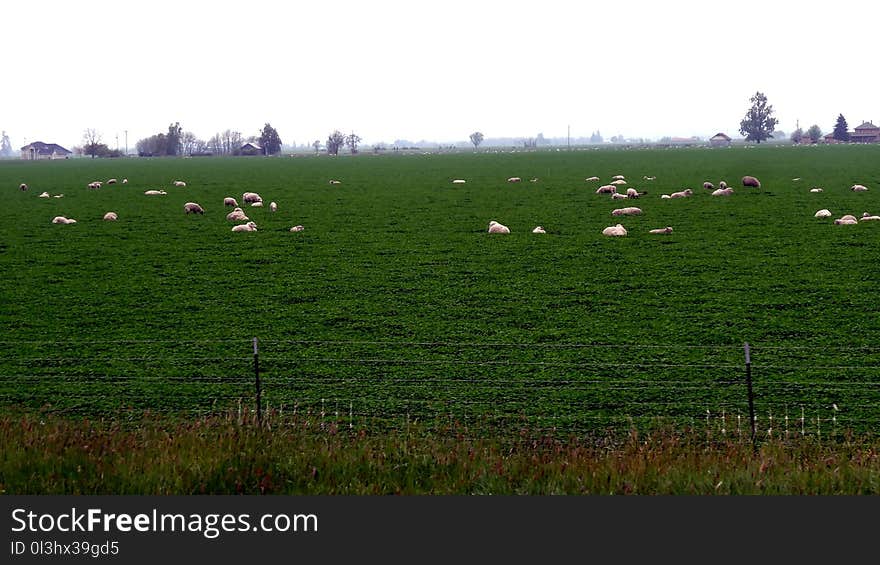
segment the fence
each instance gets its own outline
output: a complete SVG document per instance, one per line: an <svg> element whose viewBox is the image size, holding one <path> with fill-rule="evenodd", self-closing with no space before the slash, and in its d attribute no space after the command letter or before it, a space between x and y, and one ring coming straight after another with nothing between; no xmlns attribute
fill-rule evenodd
<svg viewBox="0 0 880 565"><path fill-rule="evenodd" d="M427 428L461 425L488 433L512 434L524 430L571 434L657 425L700 426L715 433L759 436L835 434L845 430L874 433L880 428L880 348L857 347L813 348L754 344L750 346L444 342L322 341L251 338L189 341L130 341L0 342L0 406L7 410L19 408L65 414L124 418L148 412L190 417L214 414L233 414L276 425L297 417L319 426L354 429L396 429L416 422Z"/></svg>

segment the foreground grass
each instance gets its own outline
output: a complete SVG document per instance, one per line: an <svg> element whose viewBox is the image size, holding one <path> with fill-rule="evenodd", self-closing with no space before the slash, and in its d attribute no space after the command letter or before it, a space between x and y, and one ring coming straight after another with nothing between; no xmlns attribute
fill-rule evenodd
<svg viewBox="0 0 880 565"><path fill-rule="evenodd" d="M417 426L379 435L317 426L305 419L291 419L270 428L247 425L231 417L213 417L187 421L145 417L136 422L58 419L5 415L0 422L0 490L2 494L97 494L184 495L192 494L451 495L552 494L733 495L744 494L825 495L880 494L880 440L876 436L794 437L761 442L756 451L746 437L711 435L696 429L554 439L522 432L517 438L482 437L463 427L428 432Z"/></svg>

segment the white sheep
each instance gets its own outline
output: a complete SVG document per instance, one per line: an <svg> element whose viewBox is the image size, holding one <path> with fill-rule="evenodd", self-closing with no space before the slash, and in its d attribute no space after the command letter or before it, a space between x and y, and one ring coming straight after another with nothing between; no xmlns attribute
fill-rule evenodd
<svg viewBox="0 0 880 565"><path fill-rule="evenodd" d="M245 192L242 197L243 203L247 203L262 202L262 197L258 193L252 192Z"/></svg>
<svg viewBox="0 0 880 565"><path fill-rule="evenodd" d="M627 235L627 231L622 224L617 223L615 226L610 226L603 229L602 234L606 236L614 236L621 237Z"/></svg>
<svg viewBox="0 0 880 565"><path fill-rule="evenodd" d="M611 211L612 216L631 215L639 215L643 213L641 209L637 207L625 207L617 209Z"/></svg>
<svg viewBox="0 0 880 565"><path fill-rule="evenodd" d="M626 176L620 174L612 176L612 180L624 180L625 182L625 177Z"/></svg>
<svg viewBox="0 0 880 565"><path fill-rule="evenodd" d="M63 192L62 194L58 194L53 196L53 198L63 198L64 196Z"/></svg>
<svg viewBox="0 0 880 565"><path fill-rule="evenodd" d="M650 181L656 180L656 176L643 176L643 180Z"/></svg>
<svg viewBox="0 0 880 565"><path fill-rule="evenodd" d="M269 203L269 208L271 212L276 212L277 210L277 203L273 201Z"/></svg>
<svg viewBox="0 0 880 565"><path fill-rule="evenodd" d="M127 178L123 178L122 183L122 184L126 184L128 183L128 179Z"/></svg>
<svg viewBox="0 0 880 565"><path fill-rule="evenodd" d="M638 198L643 195L647 193L645 192L640 192L636 189L631 187L626 189L626 196L629 198Z"/></svg>
<svg viewBox="0 0 880 565"><path fill-rule="evenodd" d="M817 211L814 215L815 218L828 218L832 216L832 213L827 209L822 209Z"/></svg>
<svg viewBox="0 0 880 565"><path fill-rule="evenodd" d="M721 189L721 188L715 190L710 194L713 196L728 196L732 194L733 194L733 189L728 187L728 188Z"/></svg>
<svg viewBox="0 0 880 565"><path fill-rule="evenodd" d="M238 207L238 204L235 198L231 197L225 197L223 202L224 206L227 206Z"/></svg>
<svg viewBox="0 0 880 565"><path fill-rule="evenodd" d="M163 195L167 194L165 191L161 190L156 190L152 189L144 192L145 195Z"/></svg>
<svg viewBox="0 0 880 565"><path fill-rule="evenodd" d="M855 218L851 217L847 218L848 217L843 217L838 219L834 220L834 224L837 225L848 225L857 224L858 222Z"/></svg>
<svg viewBox="0 0 880 565"><path fill-rule="evenodd" d="M115 178L111 178L106 181L108 185L111 184L115 184L117 183L117 179Z"/></svg>
<svg viewBox="0 0 880 565"><path fill-rule="evenodd" d="M810 193L819 193L823 192L823 189L820 187L815 187L810 189Z"/></svg>
<svg viewBox="0 0 880 565"><path fill-rule="evenodd" d="M251 207L261 207L263 206L263 202L261 201L250 202Z"/></svg>
<svg viewBox="0 0 880 565"><path fill-rule="evenodd" d="M546 233L545 229L541 226L536 226L532 231L532 233L539 234L544 234Z"/></svg>
<svg viewBox="0 0 880 565"><path fill-rule="evenodd" d="M880 216L876 215L871 215L867 212L864 212L862 216L859 219L859 221L876 221L880 220Z"/></svg>
<svg viewBox="0 0 880 565"><path fill-rule="evenodd" d="M108 221L115 221L119 218L115 212L110 211L106 213L105 213L103 217L103 220Z"/></svg>
<svg viewBox="0 0 880 565"><path fill-rule="evenodd" d="M714 190L715 188L714 184L712 182L706 181L703 184L703 188L709 190Z"/></svg>
<svg viewBox="0 0 880 565"><path fill-rule="evenodd" d="M601 179L597 176L593 176L585 179L586 182L591 182L598 181Z"/></svg>
<svg viewBox="0 0 880 565"><path fill-rule="evenodd" d="M89 183L88 183L87 187L90 189L97 189L101 188L102 184L102 182L98 181L94 181Z"/></svg>
<svg viewBox="0 0 880 565"><path fill-rule="evenodd" d="M50 197L49 193L44 191L37 197L44 198L48 198Z"/></svg>
<svg viewBox="0 0 880 565"><path fill-rule="evenodd" d="M671 226L667 226L663 228L654 229L650 230L649 231L650 234L668 234L672 233L673 229Z"/></svg>
<svg viewBox="0 0 880 565"><path fill-rule="evenodd" d="M869 189L865 186L860 184L856 184L852 185L851 190L855 192L863 192L868 190Z"/></svg>
<svg viewBox="0 0 880 565"><path fill-rule="evenodd" d="M610 184L615 185L621 185L628 184L626 180L624 179L615 179L610 182Z"/></svg>
<svg viewBox="0 0 880 565"><path fill-rule="evenodd" d="M226 219L229 221L248 221L249 219L240 207L236 207L233 211L227 214Z"/></svg>
<svg viewBox="0 0 880 565"><path fill-rule="evenodd" d="M611 194L616 193L617 189L616 185L607 184L609 185L603 185L597 188L596 194L607 194L605 193Z"/></svg>
<svg viewBox="0 0 880 565"><path fill-rule="evenodd" d="M341 184L341 181L335 179L331 179L329 182L329 184L335 184L333 185L340 184Z"/></svg>
<svg viewBox="0 0 880 565"><path fill-rule="evenodd" d="M294 232L300 232L304 230L304 227L301 225L296 225L292 227L291 227L289 231Z"/></svg>
<svg viewBox="0 0 880 565"><path fill-rule="evenodd" d="M611 194L611 198L614 200L622 199L626 199L630 197L626 194L620 193L615 193L617 192Z"/></svg>
<svg viewBox="0 0 880 565"><path fill-rule="evenodd" d="M840 220L842 220L845 222L857 221L857 219L854 215L848 214L841 216Z"/></svg>
<svg viewBox="0 0 880 565"><path fill-rule="evenodd" d="M186 182L178 180L174 180L176 181L173 181L173 185L177 187L187 187Z"/></svg>
<svg viewBox="0 0 880 565"><path fill-rule="evenodd" d="M742 177L742 185L745 187L750 187L759 188L761 187L761 183L755 176L746 176Z"/></svg>
<svg viewBox="0 0 880 565"><path fill-rule="evenodd" d="M204 214L204 210L198 203L192 202L188 202L184 204L184 208L185 214Z"/></svg>
<svg viewBox="0 0 880 565"><path fill-rule="evenodd" d="M55 224L75 224L77 220L73 219L67 218L63 216L57 216L53 218L52 223Z"/></svg>
<svg viewBox="0 0 880 565"><path fill-rule="evenodd" d="M489 222L488 229L488 233L493 234L510 234L510 229L506 226L501 224L494 220Z"/></svg>
<svg viewBox="0 0 880 565"><path fill-rule="evenodd" d="M455 179L451 182L454 184L463 184L467 182L463 179Z"/></svg>
<svg viewBox="0 0 880 565"><path fill-rule="evenodd" d="M21 191L25 191L28 190L28 186L26 183L22 183L18 186Z"/></svg>
<svg viewBox="0 0 880 565"><path fill-rule="evenodd" d="M522 179L519 177L511 177L507 179L507 182L513 183L517 182L521 182Z"/></svg>
<svg viewBox="0 0 880 565"><path fill-rule="evenodd" d="M245 224L234 225L231 229L231 231L236 232L246 232L257 231L256 225L253 221L249 221Z"/></svg>
<svg viewBox="0 0 880 565"><path fill-rule="evenodd" d="M728 188L727 182L723 180L719 182L719 188L723 189Z"/></svg>
<svg viewBox="0 0 880 565"><path fill-rule="evenodd" d="M668 198L681 198L690 197L694 192L689 188L684 189L684 190L671 193Z"/></svg>

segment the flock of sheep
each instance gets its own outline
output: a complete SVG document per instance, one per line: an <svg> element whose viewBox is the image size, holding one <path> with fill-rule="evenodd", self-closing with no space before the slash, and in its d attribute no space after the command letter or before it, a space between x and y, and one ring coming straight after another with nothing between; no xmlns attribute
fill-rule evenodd
<svg viewBox="0 0 880 565"><path fill-rule="evenodd" d="M257 231L257 224L248 217L234 197L225 197L223 203L224 207L234 207L233 211L226 215L226 220L234 222L243 222L232 226L231 231L236 232L246 232ZM252 207L263 207L263 198L256 192L245 192L242 196L242 204L248 204ZM183 205L184 214L192 214L205 215L205 209L198 203L189 201ZM52 219L52 224L76 224L78 220L59 215ZM163 196L168 194L166 190L156 189L150 189L143 192L147 196ZM108 211L103 216L103 221L118 221L118 214L114 211ZM88 189L96 190L101 188L105 183L101 181L92 181L87 184ZM181 180L174 180L171 184L176 187L182 188L186 187L186 182ZM276 212L278 208L277 203L273 201L267 206L271 212ZM295 225L288 231L299 232L304 230L303 225ZM29 189L27 183L20 183L19 190L24 191ZM112 178L105 182L109 185L116 184L118 179ZM39 195L40 198L50 198L50 193L44 192ZM128 178L122 179L122 184L128 184ZM64 194L56 194L54 198L62 198ZM339 181L329 181L333 184L338 184Z"/></svg>
<svg viewBox="0 0 880 565"><path fill-rule="evenodd" d="M603 184L596 189L595 194L609 194L613 200L624 199L637 199L648 193L631 187L622 192L618 192L619 186L629 184L624 175L614 175L608 184ZM730 196L735 192L723 179L716 188L712 182L706 180L702 185L704 189L711 191L712 196ZM864 212L860 218L848 214L834 220L835 225L855 224L859 222L880 220L880 216L874 215ZM620 223L603 228L602 235L613 237L627 236L629 231ZM641 215L643 212L641 208L632 206L613 209L611 213L614 217L622 216ZM508 227L493 220L489 222L488 234L507 234L511 233ZM683 190L661 195L661 199L687 198L694 194L693 189L685 188ZM754 176L746 175L740 180L744 188L761 188L761 182ZM666 235L673 233L673 227L666 226L649 230L649 234ZM827 218L833 216L829 210L823 209L815 213L815 218ZM850 189L855 192L863 192L869 190L863 184L853 184ZM598 176L585 178L585 182L601 182ZM532 233L547 233L542 226L533 228ZM507 182L521 182L521 177L509 177ZM822 192L823 188L813 187L809 192L816 193ZM652 181L657 177L643 176L641 180ZM455 179L452 183L465 183L463 179ZM792 181L800 181L799 177ZM534 183L538 179L532 179Z"/></svg>

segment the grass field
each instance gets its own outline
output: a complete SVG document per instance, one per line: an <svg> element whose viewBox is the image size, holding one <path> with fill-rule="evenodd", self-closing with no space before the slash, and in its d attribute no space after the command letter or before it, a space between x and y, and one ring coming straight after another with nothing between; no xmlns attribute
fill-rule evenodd
<svg viewBox="0 0 880 565"><path fill-rule="evenodd" d="M812 216L821 207L842 214L880 213L880 146L788 147L598 150L336 157L73 160L57 162L0 162L6 212L0 231L2 326L0 400L5 410L101 416L144 410L173 414L220 412L253 403L253 337L259 338L263 401L275 410L307 412L344 426L372 428L415 420L440 426L458 419L502 435L524 427L583 431L663 419L730 429L748 410L743 375L743 343L751 344L759 425L796 429L876 431L880 418L880 321L877 298L880 222L841 227ZM254 190L280 209L246 209L260 231L233 234L221 201ZM618 173L647 194L637 201L612 201L584 179L597 174L604 183ZM712 197L701 185L726 180L737 192L728 198ZM600 230L619 221L630 231L626 238L604 238ZM610 210L636 204L645 214L618 220ZM494 219L512 228L508 236L487 235L487 223ZM660 195L689 187L696 193L689 199L660 199ZM738 180L747 173L761 179L761 189L743 189ZM130 182L89 190L87 183L114 177ZM205 216L184 215L186 201L202 203ZM76 225L52 225L56 214L76 218ZM649 229L673 225L670 236L648 235ZM119 213L118 222L101 221L110 209ZM856 182L870 187L864 194L848 190ZM152 187L168 191L166 196L144 196ZM544 236L530 233L537 224L548 230ZM37 198L44 190L64 198Z"/></svg>

